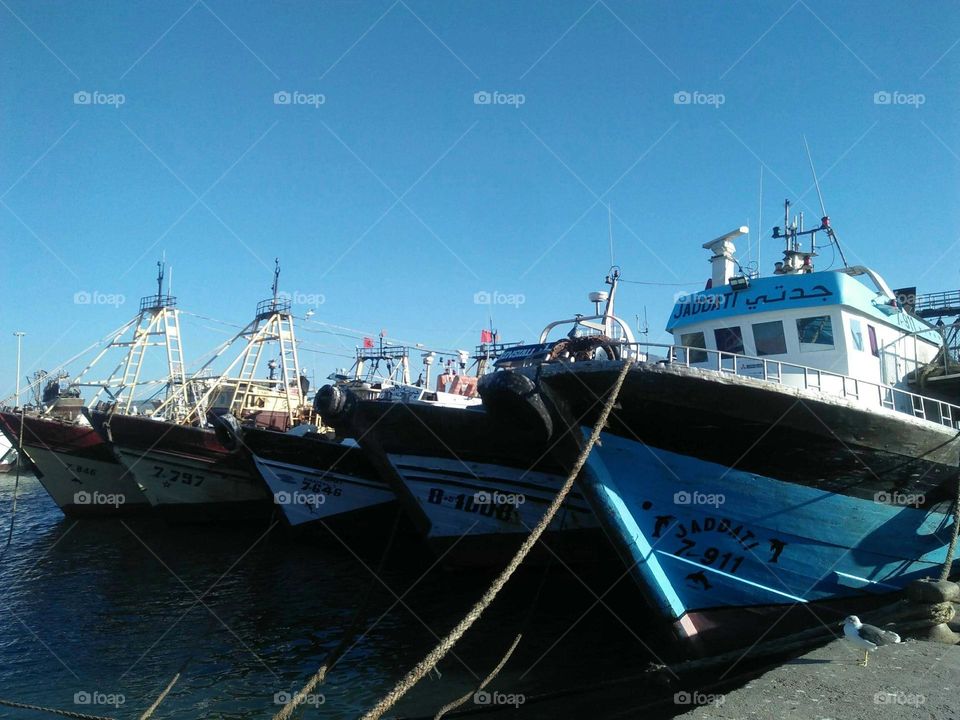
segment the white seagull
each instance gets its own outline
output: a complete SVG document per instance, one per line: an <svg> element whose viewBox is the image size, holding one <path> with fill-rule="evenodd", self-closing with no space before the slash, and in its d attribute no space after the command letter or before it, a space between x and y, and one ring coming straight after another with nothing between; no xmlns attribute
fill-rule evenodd
<svg viewBox="0 0 960 720"><path fill-rule="evenodd" d="M894 632L871 625L862 623L857 616L848 616L844 622L844 633L845 639L864 650L864 659L862 666L866 668L870 652L876 650L878 646L901 642L900 636Z"/></svg>

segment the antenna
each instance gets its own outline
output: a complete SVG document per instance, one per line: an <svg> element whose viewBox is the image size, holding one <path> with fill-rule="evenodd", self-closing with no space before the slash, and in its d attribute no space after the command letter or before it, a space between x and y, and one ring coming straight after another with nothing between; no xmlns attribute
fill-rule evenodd
<svg viewBox="0 0 960 720"><path fill-rule="evenodd" d="M615 266L614 257L614 247L612 227L612 207L610 203L608 203L608 233L610 256L610 262L611 266Z"/></svg>
<svg viewBox="0 0 960 720"><path fill-rule="evenodd" d="M758 222L757 226L761 235L758 236L757 251L757 272L759 277L761 269L762 230L763 226L762 221L763 199L763 165L761 162L760 169L759 194L759 201Z"/></svg>
<svg viewBox="0 0 960 720"><path fill-rule="evenodd" d="M805 135L803 135L803 138L808 159L813 177L814 183L816 188L823 217L827 215L823 198L820 188L817 175L814 166L811 153Z"/></svg>
<svg viewBox="0 0 960 720"><path fill-rule="evenodd" d="M274 277L272 287L272 291L273 299L276 300L278 295L278 281L280 273L280 267L279 258L275 258L275 264Z"/></svg>
<svg viewBox="0 0 960 720"><path fill-rule="evenodd" d="M158 285L158 291L157 293L158 297L162 295L162 285L164 277L164 261L157 261L158 275L157 279Z"/></svg>
<svg viewBox="0 0 960 720"><path fill-rule="evenodd" d="M817 191L822 213L821 226L826 232L828 236L834 243L840 255L842 261L845 267L849 267L838 238L830 223L829 217L826 212L825 205L812 159L812 156L805 135L802 135L815 186Z"/></svg>
<svg viewBox="0 0 960 720"><path fill-rule="evenodd" d="M643 311L642 322L640 314L636 314L637 328L638 334L649 336L649 326L647 318L647 309L645 305L643 307Z"/></svg>

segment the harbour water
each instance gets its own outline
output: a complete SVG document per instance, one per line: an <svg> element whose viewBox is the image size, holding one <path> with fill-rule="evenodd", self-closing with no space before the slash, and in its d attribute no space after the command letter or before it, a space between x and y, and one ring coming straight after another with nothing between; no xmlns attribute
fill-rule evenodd
<svg viewBox="0 0 960 720"><path fill-rule="evenodd" d="M64 518L34 477L21 477L13 537L0 562L0 699L116 718L138 718L179 670L183 674L155 717L247 719L274 717L278 694L298 690L339 640L372 585L372 595L359 640L329 674L318 695L296 717L353 718L368 708L435 644L482 594L494 572L442 569L415 540L399 537L377 580L373 572L380 562L381 548L342 544L332 537L290 537L280 525L255 527L171 526L157 520L77 521ZM504 703L523 695L523 706L494 708L468 703L468 710L510 710L509 717L552 716L535 698L639 671L651 659L636 623L640 613L628 613L638 600L627 581L604 594L623 572L618 568L570 568L555 560L545 566L525 568L508 586L488 612L440 666L440 675L421 683L397 708L394 717L432 717L439 708L475 686L497 663L518 632L524 637L513 657L490 687ZM10 508L15 477L0 475L0 506ZM597 693L572 693L563 705L597 707ZM0 718L36 718L36 712L0 707ZM644 695L632 692L632 703L641 706ZM9 516L2 519L5 542Z"/></svg>

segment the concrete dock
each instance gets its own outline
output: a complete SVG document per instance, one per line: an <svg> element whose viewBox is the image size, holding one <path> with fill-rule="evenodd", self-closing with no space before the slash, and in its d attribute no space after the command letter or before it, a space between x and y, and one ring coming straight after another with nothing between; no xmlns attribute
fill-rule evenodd
<svg viewBox="0 0 960 720"><path fill-rule="evenodd" d="M769 671L738 689L719 695L689 692L674 699L681 704L688 700L695 708L677 717L692 720L764 720L771 719L820 720L873 720L878 718L940 720L957 720L960 716L960 646L910 640L897 645L885 646L872 653L867 668L857 665L863 656L853 645L838 639Z"/></svg>

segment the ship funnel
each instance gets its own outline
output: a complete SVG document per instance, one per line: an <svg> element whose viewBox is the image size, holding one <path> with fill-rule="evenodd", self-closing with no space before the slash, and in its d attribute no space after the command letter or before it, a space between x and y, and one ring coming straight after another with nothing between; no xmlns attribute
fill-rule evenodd
<svg viewBox="0 0 960 720"><path fill-rule="evenodd" d="M733 239L747 234L749 230L747 226L742 226L737 229L711 241L703 244L703 248L710 250L714 254L711 258L712 268L712 286L717 287L729 284L730 278L735 275L736 262L734 258L736 250Z"/></svg>

